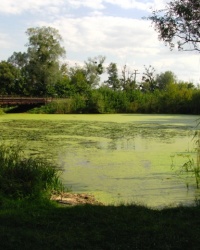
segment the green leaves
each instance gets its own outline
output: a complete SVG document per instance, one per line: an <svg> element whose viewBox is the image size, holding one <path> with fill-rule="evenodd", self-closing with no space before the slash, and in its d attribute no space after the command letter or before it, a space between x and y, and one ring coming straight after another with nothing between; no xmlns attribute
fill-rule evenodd
<svg viewBox="0 0 200 250"><path fill-rule="evenodd" d="M200 2L196 0L176 0L168 3L165 10L153 11L152 16L146 18L151 21L159 35L159 39L164 41L165 43L169 45L172 50L177 43L179 50L190 50L190 51L194 50L200 52Z"/></svg>
<svg viewBox="0 0 200 250"><path fill-rule="evenodd" d="M23 78L19 69L10 63L5 61L1 61L0 64L0 94L6 94L10 95L14 94L18 94L22 92Z"/></svg>
<svg viewBox="0 0 200 250"><path fill-rule="evenodd" d="M60 43L62 39L57 30L51 27L37 27L35 28L29 28L26 33L29 37L29 43L27 44L28 48L27 52L29 60L27 67L28 79L29 84L32 85L32 90L35 95L47 95L52 94L52 88L59 80L61 76L61 72L59 68L59 58L65 55L65 50ZM49 94L49 89L51 90Z"/></svg>

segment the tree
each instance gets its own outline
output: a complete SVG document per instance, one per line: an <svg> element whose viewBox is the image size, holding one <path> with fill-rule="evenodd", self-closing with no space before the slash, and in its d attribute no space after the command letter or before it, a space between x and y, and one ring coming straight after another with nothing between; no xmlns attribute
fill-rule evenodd
<svg viewBox="0 0 200 250"><path fill-rule="evenodd" d="M177 82L177 78L174 74L174 73L170 71L166 71L166 72L158 74L156 77L156 81L158 89L161 90L166 90L167 86L169 86L169 85Z"/></svg>
<svg viewBox="0 0 200 250"><path fill-rule="evenodd" d="M127 65L124 65L122 69L121 75L122 73L122 78L120 79L121 85L122 86L124 90L132 90L136 88L136 70L135 73L134 73L128 69Z"/></svg>
<svg viewBox="0 0 200 250"><path fill-rule="evenodd" d="M14 52L12 56L8 58L8 60L7 61L17 68L21 70L28 64L28 54L25 52L21 53L23 52Z"/></svg>
<svg viewBox="0 0 200 250"><path fill-rule="evenodd" d="M101 76L104 72L104 70L103 63L104 63L106 58L105 57L100 55L101 56L99 56L92 58L88 58L88 61L86 62L85 63L86 77L89 85L94 88L99 85L100 81L100 74Z"/></svg>
<svg viewBox="0 0 200 250"><path fill-rule="evenodd" d="M110 63L108 67L107 66L108 80L104 82L107 83L109 87L110 87L114 90L119 90L121 86L120 85L120 81L118 77L118 71L116 63Z"/></svg>
<svg viewBox="0 0 200 250"><path fill-rule="evenodd" d="M169 45L172 50L177 42L178 50L194 50L200 52L200 0L176 0L170 2L166 5L166 9L163 10L153 11L153 15L147 18L147 19L151 20L155 28L159 35L159 39L164 41L165 43Z"/></svg>
<svg viewBox="0 0 200 250"><path fill-rule="evenodd" d="M59 58L65 55L65 49L59 43L63 40L59 34L58 30L51 27L38 27L36 28L29 28L26 33L29 37L29 41L27 45L28 47L27 53L28 57L28 63L26 69L28 72L28 84L30 84L34 95L45 95L52 94L53 89L55 84L59 79L61 75L61 72L59 66Z"/></svg>
<svg viewBox="0 0 200 250"><path fill-rule="evenodd" d="M76 65L75 67L71 68L70 69L69 75L70 79L70 94L73 95L78 94L82 95L87 94L91 87L88 83L85 69L81 68L80 66Z"/></svg>
<svg viewBox="0 0 200 250"><path fill-rule="evenodd" d="M23 94L23 88L24 83L23 78L19 69L14 66L10 63L5 61L1 61L0 64L0 94L3 95L4 95Z"/></svg>
<svg viewBox="0 0 200 250"><path fill-rule="evenodd" d="M143 89L142 90L146 92L147 91L153 92L157 87L157 84L155 78L155 70L153 66L152 68L151 64L149 67L144 66L145 70L144 74L143 72L142 81L143 81L141 85L139 86Z"/></svg>
<svg viewBox="0 0 200 250"><path fill-rule="evenodd" d="M21 76L24 80L23 88L23 92L19 94L28 95L32 94L30 90L32 89L31 88L30 84L26 84L28 83L29 76L28 67L29 62L28 53L24 52L14 52L11 57L8 58L7 62L11 64L12 64L12 66L20 71Z"/></svg>

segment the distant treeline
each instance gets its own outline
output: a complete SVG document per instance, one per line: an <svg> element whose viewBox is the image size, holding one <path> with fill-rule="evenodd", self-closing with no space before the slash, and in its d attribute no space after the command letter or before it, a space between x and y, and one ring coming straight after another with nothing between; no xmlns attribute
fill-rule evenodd
<svg viewBox="0 0 200 250"><path fill-rule="evenodd" d="M189 88L185 85L179 84L170 84L167 90L156 90L152 92L143 92L140 90L131 90L123 91L121 90L115 91L105 86L95 90L91 90L87 95L76 94L68 98L64 99L57 99L53 102L39 108L35 108L30 112L37 113L55 113L65 114L76 113L140 113L175 114L200 114L200 90L195 88Z"/></svg>
<svg viewBox="0 0 200 250"><path fill-rule="evenodd" d="M168 71L157 74L152 66L144 66L144 72L140 72L142 77L140 81L137 80L137 71L129 69L125 64L120 73L116 63L112 62L105 67L105 57L101 55L87 60L83 66L76 65L72 66L60 62L59 58L65 55L65 49L60 45L61 37L56 29L49 27L44 27L40 28L29 28L26 33L29 37L28 47L27 52L15 52L5 61L0 61L0 95L30 96L62 98L36 110L32 112L58 113L167 113L196 114L200 114L200 89L189 82L184 82L177 79L173 72Z"/></svg>

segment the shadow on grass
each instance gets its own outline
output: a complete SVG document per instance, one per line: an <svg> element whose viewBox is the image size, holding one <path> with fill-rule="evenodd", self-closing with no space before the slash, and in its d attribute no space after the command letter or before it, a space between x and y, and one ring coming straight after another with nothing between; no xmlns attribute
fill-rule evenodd
<svg viewBox="0 0 200 250"><path fill-rule="evenodd" d="M171 208L160 210L154 210L135 205L121 206L95 206L90 205L66 207L59 207L53 203L42 205L31 204L21 205L17 207L1 208L0 213L0 249L32 249L36 250L53 249L103 249L101 250L110 249L153 249L199 249L200 243L200 207L187 207Z"/></svg>

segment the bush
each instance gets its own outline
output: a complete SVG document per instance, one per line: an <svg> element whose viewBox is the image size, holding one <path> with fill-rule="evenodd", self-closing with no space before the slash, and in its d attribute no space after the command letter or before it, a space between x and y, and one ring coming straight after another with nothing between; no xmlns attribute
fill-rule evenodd
<svg viewBox="0 0 200 250"><path fill-rule="evenodd" d="M63 189L63 185L59 179L59 172L57 169L44 159L40 158L25 158L22 147L14 145L10 145L10 146L1 143L0 148L0 196L8 198L20 199L27 198L32 198L45 197L50 196L54 191L59 192Z"/></svg>
<svg viewBox="0 0 200 250"><path fill-rule="evenodd" d="M50 103L45 106L46 108L46 112L44 113L60 114L67 114L71 113L71 104L72 100L70 99L58 99Z"/></svg>

